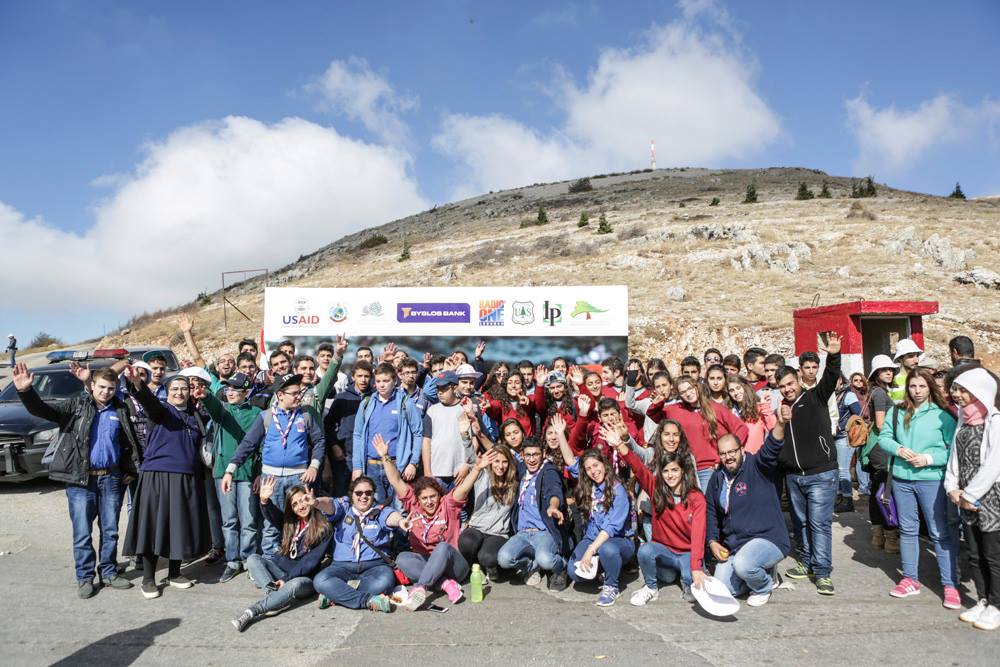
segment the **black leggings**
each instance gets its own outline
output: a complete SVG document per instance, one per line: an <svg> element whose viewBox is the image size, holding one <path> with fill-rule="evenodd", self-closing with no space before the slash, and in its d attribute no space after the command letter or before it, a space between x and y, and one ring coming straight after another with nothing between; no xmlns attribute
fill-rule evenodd
<svg viewBox="0 0 1000 667"><path fill-rule="evenodd" d="M154 555L142 555L143 573L143 584L151 583L155 583L155 576L158 557ZM173 578L180 575L181 564L181 560L168 560L168 578Z"/></svg>
<svg viewBox="0 0 1000 667"><path fill-rule="evenodd" d="M497 555L500 549L506 543L508 536L498 536L485 533L475 528L469 527L462 531L458 539L459 551L468 563L479 563L483 569L492 569L498 566Z"/></svg>
<svg viewBox="0 0 1000 667"><path fill-rule="evenodd" d="M884 518L879 507L878 493L879 488L887 479L887 470L875 469L870 475L869 508L870 521L873 526L884 526L885 522Z"/></svg>
<svg viewBox="0 0 1000 667"><path fill-rule="evenodd" d="M969 550L969 564L971 568L978 599L983 600L988 600L989 604L995 607L1000 607L1000 531L990 532L982 532L977 525L964 525L964 531Z"/></svg>

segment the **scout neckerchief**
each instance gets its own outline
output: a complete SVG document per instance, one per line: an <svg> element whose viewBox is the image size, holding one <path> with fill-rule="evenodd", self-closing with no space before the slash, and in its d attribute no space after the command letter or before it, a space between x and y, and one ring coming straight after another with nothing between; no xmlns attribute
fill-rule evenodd
<svg viewBox="0 0 1000 667"><path fill-rule="evenodd" d="M309 522L306 520L300 520L299 525L294 536L289 548L289 557L294 560L298 555L298 545L299 541L309 526ZM308 545L304 545L303 554L309 550Z"/></svg>
<svg viewBox="0 0 1000 667"><path fill-rule="evenodd" d="M355 525L355 534L352 541L352 546L354 554L355 562L359 562L362 537L362 532L368 515L381 509L382 506L374 505L365 512L361 514L351 505L350 510L353 516Z"/></svg>
<svg viewBox="0 0 1000 667"><path fill-rule="evenodd" d="M518 501L519 506L523 508L524 504L524 499L528 488L531 483L538 474L540 474L547 462L545 459L534 473L526 472L526 475L521 484L521 488L519 492Z"/></svg>
<svg viewBox="0 0 1000 667"><path fill-rule="evenodd" d="M299 412L298 408L291 412L286 428L282 429L280 422L277 415L279 409L287 413L289 411L279 408L272 409L272 418L281 438L281 444L283 449L285 449L287 445L287 441L295 421L298 416Z"/></svg>

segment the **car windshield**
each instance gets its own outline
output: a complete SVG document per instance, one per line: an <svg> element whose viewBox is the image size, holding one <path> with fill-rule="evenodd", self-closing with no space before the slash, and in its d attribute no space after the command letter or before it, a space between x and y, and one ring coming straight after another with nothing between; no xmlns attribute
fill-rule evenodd
<svg viewBox="0 0 1000 667"><path fill-rule="evenodd" d="M43 400L60 399L70 398L80 393L83 389L83 384L65 369L47 372L34 372L33 386ZM0 393L0 401L17 401L16 390L12 381Z"/></svg>

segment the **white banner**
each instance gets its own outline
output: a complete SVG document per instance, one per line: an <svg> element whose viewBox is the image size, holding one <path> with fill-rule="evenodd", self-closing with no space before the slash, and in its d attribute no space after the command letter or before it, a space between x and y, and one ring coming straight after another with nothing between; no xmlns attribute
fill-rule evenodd
<svg viewBox="0 0 1000 667"><path fill-rule="evenodd" d="M560 286L556 287L416 287L394 288L267 288L265 292L265 336L267 340L295 337L334 336L345 332L349 336L379 336L552 337L628 337L628 295L626 286Z"/></svg>

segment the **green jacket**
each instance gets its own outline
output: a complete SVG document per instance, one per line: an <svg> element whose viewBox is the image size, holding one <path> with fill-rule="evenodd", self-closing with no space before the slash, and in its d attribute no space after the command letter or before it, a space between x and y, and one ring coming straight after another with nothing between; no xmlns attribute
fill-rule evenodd
<svg viewBox="0 0 1000 667"><path fill-rule="evenodd" d="M215 432L213 477L220 478L225 474L226 467L249 428L262 410L246 402L236 405L219 401L213 394L207 394L202 403L216 424ZM258 451L244 461L233 474L234 481L253 481L260 473L260 456Z"/></svg>
<svg viewBox="0 0 1000 667"><path fill-rule="evenodd" d="M956 420L951 414L928 400L916 410L910 421L909 427L905 427L905 409L898 406L891 409L887 415L878 439L879 446L893 457L900 446L905 447L919 454L929 455L934 462L930 465L917 468L901 457L896 456L893 463L892 472L894 478L909 481L932 481L943 480L949 455L949 449L954 437L956 426Z"/></svg>

